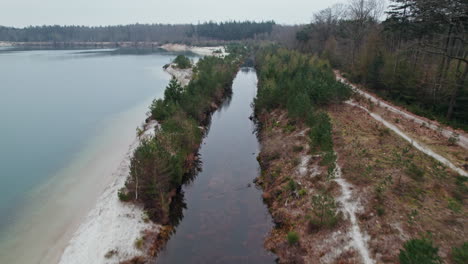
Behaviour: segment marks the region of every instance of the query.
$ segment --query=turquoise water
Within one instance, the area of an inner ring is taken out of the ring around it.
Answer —
[[[161,96],[170,77],[161,68],[175,56],[169,54],[157,53],[142,55],[119,53],[108,51],[49,50],[31,51],[18,51],[2,49],[0,53],[0,230],[0,262],[9,249],[1,243],[3,239],[15,237],[19,242],[15,246],[22,246],[21,238],[22,232],[26,233],[25,228],[13,228],[21,222],[21,226],[29,226],[31,230],[54,221],[64,221],[56,226],[67,226],[67,218],[54,216],[49,219],[46,214],[49,200],[56,202],[59,198],[50,198],[62,181],[91,182],[97,183],[84,185],[77,195],[71,186],[67,194],[74,197],[69,201],[79,200],[100,185],[100,179],[88,179],[87,167],[99,164],[99,160],[107,150],[122,152],[134,136],[136,127],[144,120],[147,107],[153,98]],[[66,203],[64,211],[70,219],[74,218],[73,206],[80,206],[75,202]],[[39,257],[30,256],[30,261],[39,262]],[[35,211],[31,207],[38,208],[34,203],[44,207]],[[60,235],[62,231],[50,230]],[[94,159],[84,161],[86,156]],[[111,161],[115,161],[121,156],[117,156]],[[60,215],[61,211],[54,213]]]

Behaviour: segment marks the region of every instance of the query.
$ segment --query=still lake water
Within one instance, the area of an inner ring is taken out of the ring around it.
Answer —
[[[111,175],[124,155],[135,136],[135,128],[144,121],[146,112],[152,99],[161,96],[170,77],[161,68],[175,56],[163,53],[154,53],[142,55],[116,53],[109,50],[92,51],[64,50],[16,51],[3,48],[0,52],[0,227],[0,263],[47,263],[55,259],[63,246],[82,218],[92,207],[99,194],[111,180]]]
[[[186,263],[275,263],[275,256],[267,251],[263,245],[264,238],[273,227],[273,223],[266,206],[262,201],[261,193],[252,182],[261,172],[256,158],[259,152],[259,144],[255,133],[255,125],[249,118],[253,112],[251,105],[256,94],[257,86],[257,77],[255,71],[250,68],[242,68],[233,81],[233,95],[220,109],[213,114],[208,134],[204,140],[200,150],[201,170],[192,182],[183,187],[183,203],[180,223],[176,228],[176,232],[170,239],[165,248],[154,262],[159,264]]]

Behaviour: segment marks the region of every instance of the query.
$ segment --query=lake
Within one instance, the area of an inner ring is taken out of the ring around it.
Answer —
[[[161,67],[175,57],[170,53],[151,53],[142,55],[108,50],[43,50],[21,51],[3,48],[0,52],[0,208],[0,263],[50,263],[56,260],[81,220],[93,206],[100,193],[112,179],[112,172],[116,169],[135,137],[136,127],[144,121],[152,98],[161,97],[170,77]]]

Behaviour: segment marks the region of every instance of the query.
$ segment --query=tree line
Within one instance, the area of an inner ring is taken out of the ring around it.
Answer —
[[[151,117],[157,121],[160,126],[156,127],[155,136],[148,139],[143,139],[134,152],[130,166],[130,175],[124,188],[119,191],[119,199],[126,201],[142,202],[148,215],[155,222],[163,224],[170,224],[171,204],[181,186],[194,171],[196,160],[196,154],[201,143],[204,131],[200,126],[206,126],[209,121],[211,113],[215,110],[212,104],[218,104],[230,93],[232,81],[239,67],[241,60],[241,54],[235,54],[230,50],[231,54],[224,58],[212,57],[205,57],[200,59],[194,69],[194,77],[186,87],[182,87],[175,79],[171,80],[164,93],[164,99],[155,99],[150,107]]]
[[[381,22],[385,8],[382,1],[375,0],[350,0],[348,4],[335,5],[314,14],[312,22],[296,33],[296,47],[302,51],[315,53],[329,60],[333,66],[344,71],[352,81],[364,84],[380,95],[405,106],[412,112],[456,126],[464,128],[468,128],[468,89],[466,83],[468,72],[467,48],[468,4],[463,0],[392,0],[387,9],[387,18]]]
[[[260,22],[244,21],[242,22],[232,21],[219,23],[209,22],[195,25],[191,24],[172,25],[168,24],[141,24],[110,26],[89,27],[83,26],[61,26],[57,25],[49,26],[32,26],[23,28],[5,27],[0,26],[0,41],[27,42],[120,42],[129,41],[134,42],[138,41],[153,42],[192,42],[198,40],[221,40],[225,41],[251,39],[259,35],[267,35],[271,33],[275,24],[273,21]]]

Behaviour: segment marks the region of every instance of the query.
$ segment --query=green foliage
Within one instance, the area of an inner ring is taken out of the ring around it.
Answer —
[[[327,194],[321,194],[317,195],[314,195],[311,200],[312,204],[312,211],[309,217],[309,223],[311,231],[314,231],[323,227],[332,227],[336,225],[340,219],[340,215],[337,210],[337,205],[333,197]]]
[[[170,82],[168,86],[166,88],[164,93],[164,97],[166,102],[177,103],[179,103],[182,97],[184,91],[181,85],[177,80],[175,77],[173,77]]]
[[[192,30],[188,35],[195,34],[200,36],[205,37],[216,39],[229,40],[238,40],[252,38],[257,35],[266,33],[270,34],[275,24],[273,21],[259,22],[254,22],[248,21],[242,22],[232,21],[230,22],[221,22],[223,23],[208,22],[194,26],[192,26]]]
[[[462,209],[463,205],[458,201],[455,199],[449,198],[448,201],[448,208],[454,212],[456,213],[460,213]]]
[[[131,199],[131,198],[126,189],[124,188],[120,188],[122,189],[119,189],[118,193],[118,197],[120,201],[125,202],[130,201]]]
[[[404,243],[404,249],[400,249],[399,260],[401,264],[419,264],[423,263],[428,264],[438,264],[442,263],[441,259],[438,255],[438,248],[434,246],[432,240],[428,237],[424,237],[420,239],[412,239]]]
[[[256,55],[257,68],[261,85],[255,103],[255,109],[257,112],[261,110],[269,110],[278,107],[283,107],[287,109],[290,116],[296,118],[303,118],[313,112],[314,106],[341,101],[349,97],[351,93],[349,87],[336,80],[331,68],[326,62],[299,52],[273,46],[268,46],[260,49]]]
[[[424,170],[419,167],[413,163],[409,163],[408,167],[407,165],[407,170],[406,170],[409,175],[414,179],[419,181],[423,179],[424,175]]]
[[[178,68],[182,69],[186,69],[191,67],[192,65],[192,63],[189,58],[183,55],[178,55],[173,61],[177,66]]]
[[[332,127],[330,119],[327,114],[323,112],[318,112],[315,116],[313,123],[311,125],[311,129],[309,135],[311,141],[312,147],[317,148],[317,147],[324,151],[333,151],[332,131]]]
[[[144,239],[142,238],[137,238],[134,243],[135,248],[139,249],[143,249],[142,248],[144,244]]]
[[[240,40],[253,38],[257,35],[266,35],[272,32],[275,23],[272,21],[259,22],[249,21],[230,21],[221,23],[210,22],[196,25],[190,24],[179,25],[167,24],[137,24],[100,27],[72,26],[39,26],[23,28],[4,27],[0,25],[0,40],[5,41],[15,41],[36,42],[41,41],[54,42],[81,42],[92,41],[101,42],[144,41],[149,42],[172,43],[191,41],[199,41],[200,38],[209,38],[223,40]]]
[[[149,139],[143,139],[135,150],[130,165],[130,177],[126,184],[127,195],[134,197],[143,203],[150,219],[163,224],[169,223],[170,203],[172,199],[173,191],[180,187],[184,180],[184,175],[189,172],[195,153],[198,149],[203,135],[199,127],[203,125],[212,110],[211,103],[221,101],[229,91],[232,80],[238,68],[240,58],[235,53],[225,58],[207,57],[200,59],[194,70],[194,77],[188,86],[184,88],[173,78],[166,88],[163,99],[154,100],[150,108],[152,116],[159,124],[154,137]]]
[[[306,195],[307,193],[308,192],[304,189],[300,189],[302,190],[299,190],[298,195],[301,197]]]
[[[292,192],[296,191],[297,187],[297,183],[292,179],[291,178],[288,182],[287,187],[288,191],[292,193]]]
[[[468,263],[468,242],[464,242],[460,247],[456,247],[452,248],[452,258],[454,263],[457,264],[464,264]]]
[[[290,245],[294,245],[298,243],[299,241],[299,236],[297,232],[293,231],[289,231],[287,235],[287,240],[289,244]]]

